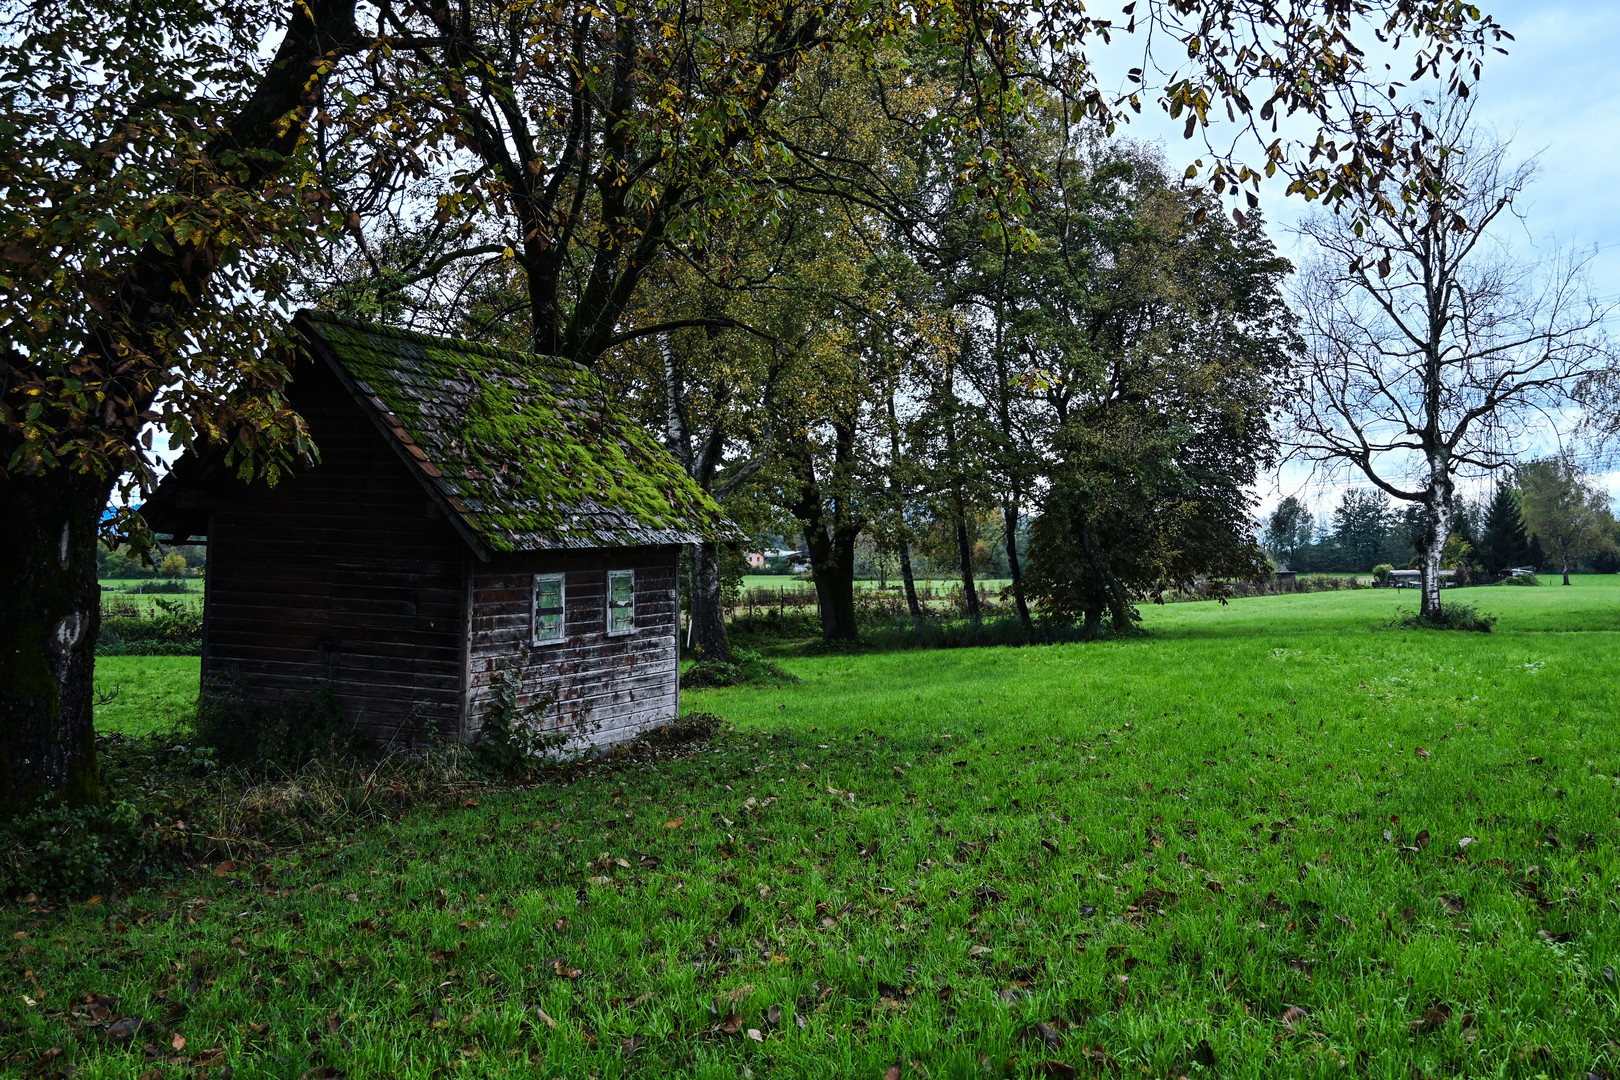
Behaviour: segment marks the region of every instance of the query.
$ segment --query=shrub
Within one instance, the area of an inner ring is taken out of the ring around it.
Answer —
[[[1386,585],[1389,581],[1394,568],[1391,564],[1383,563],[1375,566],[1372,570],[1372,574],[1374,581],[1381,585]]]
[[[150,607],[144,610],[125,598],[109,604],[104,610],[97,647],[102,655],[198,655],[201,650],[202,616],[200,606],[182,601],[154,598]]]
[[[1534,573],[1519,575],[1511,575],[1497,584],[1530,587],[1539,586],[1543,584]]]
[[[367,749],[370,741],[343,713],[340,702],[332,692],[324,690],[308,696],[270,703],[248,701],[240,681],[224,680],[205,686],[187,733],[196,743],[213,751],[221,764],[251,770],[274,770],[289,773],[316,759],[355,757]]]
[[[1082,641],[1116,634],[1110,630],[1087,631],[1083,625],[1071,622],[1040,620],[1027,627],[1017,616],[999,616],[977,620],[963,619],[944,620],[932,619],[895,621],[868,629],[863,634],[863,641],[871,648],[885,650],[930,649],[968,647],[1018,646]]]
[[[142,831],[139,812],[128,803],[120,802],[109,805],[77,808],[45,805],[0,825],[0,863],[7,886],[16,891],[50,895],[82,895],[110,887],[121,865],[139,861],[153,845]]]
[[[187,594],[193,591],[187,583],[180,579],[146,581],[125,591],[137,594]]]
[[[1427,617],[1404,608],[1393,620],[1392,625],[1405,629],[1419,629],[1452,630],[1489,633],[1498,617],[1483,614],[1472,604],[1452,602],[1443,603],[1437,616]]]
[[[520,703],[521,676],[525,658],[502,666],[497,675],[490,701],[484,712],[480,730],[471,745],[472,762],[484,774],[504,778],[515,778],[533,770],[537,759],[552,755],[563,747],[567,737],[559,732],[545,732],[541,726],[545,714],[555,702],[550,698],[524,705]]]
[[[691,689],[703,689],[735,686],[765,682],[798,683],[799,679],[759,653],[746,650],[734,650],[732,662],[704,660],[692,664],[682,675],[682,684]]]

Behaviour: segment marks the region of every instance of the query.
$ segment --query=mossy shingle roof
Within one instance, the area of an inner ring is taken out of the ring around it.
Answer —
[[[464,531],[489,553],[685,543],[728,537],[734,533],[717,504],[644,429],[612,407],[608,388],[589,370],[562,359],[513,353],[471,343],[380,327],[324,313],[302,312],[297,323],[309,347],[335,364],[441,500],[459,519]]]

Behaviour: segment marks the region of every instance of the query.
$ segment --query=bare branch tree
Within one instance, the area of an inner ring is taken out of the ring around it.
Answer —
[[[1383,217],[1346,212],[1311,219],[1300,231],[1320,255],[1301,274],[1295,289],[1309,350],[1291,406],[1293,457],[1358,472],[1386,494],[1424,507],[1426,523],[1417,543],[1422,571],[1422,615],[1438,616],[1440,558],[1451,527],[1458,473],[1503,468],[1533,439],[1559,432],[1583,381],[1612,364],[1613,352],[1602,327],[1607,310],[1590,296],[1585,273],[1589,258],[1564,252],[1535,262],[1514,256],[1500,234],[1517,217],[1519,200],[1534,175],[1534,163],[1511,161],[1508,144],[1473,127],[1469,100],[1451,97],[1429,107],[1426,118],[1443,150],[1420,164],[1407,187],[1401,212]]]

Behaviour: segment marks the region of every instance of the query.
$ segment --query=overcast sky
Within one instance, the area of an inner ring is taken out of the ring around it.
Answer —
[[[1530,254],[1571,246],[1598,250],[1590,268],[1593,291],[1601,298],[1620,298],[1620,203],[1613,194],[1620,183],[1620,142],[1607,93],[1620,49],[1620,4],[1484,0],[1481,6],[1515,36],[1507,56],[1492,54],[1479,87],[1475,117],[1511,139],[1517,157],[1538,156],[1539,176],[1523,205],[1527,221],[1514,229],[1514,243]],[[1285,197],[1281,182],[1272,182],[1263,190],[1263,206],[1277,247],[1298,262],[1304,254],[1289,228],[1314,209],[1301,199]],[[1160,144],[1171,162],[1182,167],[1203,150],[1203,141],[1183,141],[1180,124],[1147,111],[1125,134]],[[1323,512],[1352,481],[1311,482],[1303,470],[1289,469],[1258,494],[1266,511],[1284,494],[1304,494]],[[1101,50],[1098,65],[1107,87],[1136,62],[1123,50]],[[1620,494],[1620,471],[1600,475],[1611,492]],[[1611,320],[1611,332],[1620,331],[1620,320]]]

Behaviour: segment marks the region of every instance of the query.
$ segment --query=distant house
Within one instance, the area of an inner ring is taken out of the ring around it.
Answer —
[[[746,564],[753,569],[759,569],[764,567],[766,563],[766,555],[762,552],[749,552],[745,554]]]
[[[548,703],[545,723],[579,746],[622,740],[675,717],[678,707],[677,545],[734,536],[716,505],[648,434],[617,411],[605,386],[584,368],[553,358],[527,356],[305,312],[294,319],[300,346],[288,395],[319,448],[319,462],[271,485],[241,483],[219,452],[183,456],[141,511],[154,530],[182,542],[206,537],[208,550],[202,669],[205,682],[232,674],[250,701],[272,702],[329,688],[356,723],[381,740],[420,743],[434,737],[465,739],[478,732],[502,666],[513,666],[521,679],[520,703]]]

